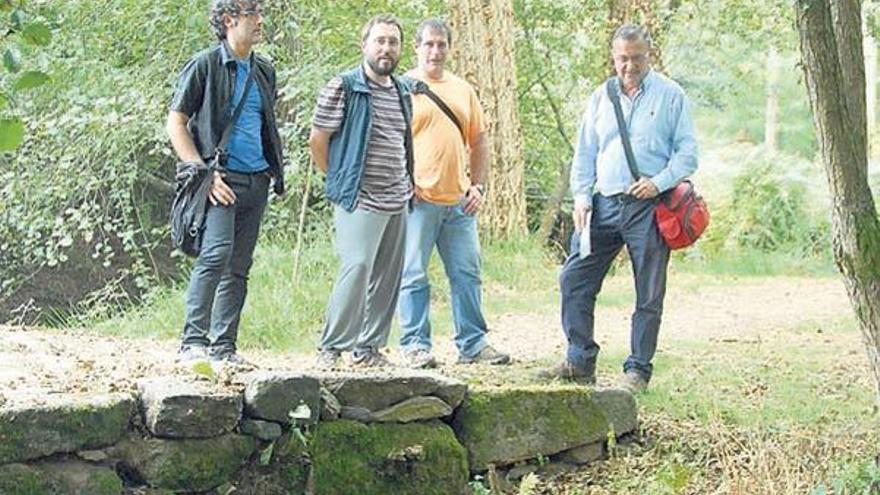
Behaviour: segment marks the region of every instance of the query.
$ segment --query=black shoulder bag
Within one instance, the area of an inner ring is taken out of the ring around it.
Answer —
[[[208,198],[213,182],[213,171],[225,169],[226,151],[234,126],[242,112],[249,89],[252,85],[256,68],[255,64],[251,63],[251,67],[240,99],[231,118],[227,123],[215,151],[214,156],[207,165],[193,162],[181,162],[177,163],[176,182],[176,192],[172,203],[170,215],[171,236],[173,247],[192,257],[197,257],[200,253],[205,224],[206,215],[209,203]]]

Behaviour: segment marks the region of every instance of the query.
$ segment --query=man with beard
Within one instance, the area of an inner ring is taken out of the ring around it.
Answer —
[[[380,350],[386,345],[396,304],[403,262],[406,208],[412,195],[412,137],[410,125],[412,108],[409,86],[392,75],[398,63],[403,35],[400,23],[391,15],[380,15],[371,19],[362,30],[362,64],[335,77],[322,89],[318,99],[309,142],[315,166],[326,174],[325,193],[334,206],[335,248],[340,261],[339,272],[328,305],[325,324],[319,346],[318,367],[330,368],[337,364],[342,352],[352,352],[352,365],[359,367],[377,367],[391,364]]]
[[[247,279],[268,195],[269,179],[273,178],[275,194],[283,194],[282,152],[274,114],[276,82],[274,69],[269,61],[254,54],[251,48],[261,40],[263,20],[261,0],[212,0],[210,22],[219,44],[197,54],[183,67],[170,105],[166,128],[183,168],[198,169],[213,158],[219,147],[224,147],[223,171],[213,171],[213,178],[200,253],[193,267],[186,295],[186,313],[180,356],[182,361],[206,359],[245,364],[236,347],[239,322],[247,290]],[[233,123],[233,109],[239,109],[238,118]]]

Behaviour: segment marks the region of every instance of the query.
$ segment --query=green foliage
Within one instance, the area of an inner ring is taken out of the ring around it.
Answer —
[[[815,211],[808,208],[805,191],[802,186],[785,181],[780,171],[767,161],[747,165],[734,179],[732,189],[732,200],[715,208],[711,226],[701,244],[710,254],[722,250],[756,250],[761,252],[790,251],[809,257],[818,255],[830,244],[828,220],[819,220]]]
[[[760,1],[693,0],[682,4],[669,21],[670,29],[664,51],[669,72],[684,87],[695,104],[698,129],[702,135],[727,141],[744,140],[759,143],[764,140],[764,116],[768,74],[766,53],[773,46],[779,53],[778,65],[772,67],[778,76],[779,113],[778,140],[780,149],[810,159],[816,154],[817,146],[801,71],[798,67],[797,39],[790,2],[786,0]]]
[[[845,463],[840,470],[838,475],[828,483],[817,487],[810,493],[814,495],[872,495],[880,492],[880,465],[877,460],[870,460]]]
[[[16,103],[14,98],[17,94],[46,84],[50,79],[47,74],[39,70],[29,70],[16,79],[15,76],[26,64],[21,58],[27,57],[27,65],[39,65],[40,61],[32,62],[39,54],[38,48],[47,46],[52,41],[52,32],[41,17],[31,15],[22,10],[21,4],[15,9],[10,2],[3,2],[0,11],[0,50],[3,54],[3,67],[8,74],[0,74],[0,132],[0,153],[15,151],[23,141],[25,131],[20,109],[15,105],[8,105],[9,102]],[[9,12],[8,16],[1,15],[4,12]]]

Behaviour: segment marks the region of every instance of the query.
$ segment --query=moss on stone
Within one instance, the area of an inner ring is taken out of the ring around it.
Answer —
[[[227,435],[222,437],[207,439],[171,440],[149,439],[127,443],[124,448],[126,460],[151,486],[182,491],[208,491],[230,480],[234,475],[247,461],[255,450],[256,442],[253,438],[239,435]]]
[[[120,395],[89,398],[61,398],[58,403],[45,406],[0,411],[0,464],[34,459],[61,452],[69,452],[80,449],[100,448],[115,443],[124,435],[130,420],[133,403],[130,398]]]
[[[468,450],[471,470],[480,471],[487,469],[489,464],[502,465],[533,458],[539,454],[550,455],[570,448],[603,440],[607,435],[608,423],[603,413],[592,399],[590,390],[579,386],[564,387],[528,387],[509,389],[470,390],[463,404],[454,417],[454,426],[457,436]]]
[[[42,473],[38,470],[29,466],[21,464],[9,464],[0,466],[0,494],[7,495],[48,495],[52,493],[51,485]]]
[[[466,488],[468,473],[465,449],[457,442],[453,431],[446,425],[439,422],[400,424],[367,424],[342,420],[319,424],[312,445],[315,495],[328,495],[357,493],[361,495],[411,494],[426,495],[445,495],[463,493]]]

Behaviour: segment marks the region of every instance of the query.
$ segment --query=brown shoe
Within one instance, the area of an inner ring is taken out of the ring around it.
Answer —
[[[621,376],[619,381],[621,388],[627,390],[633,394],[637,394],[645,391],[648,386],[648,379],[640,373],[631,369],[624,372]]]
[[[457,360],[458,364],[472,364],[476,363],[494,365],[504,365],[510,363],[510,355],[499,351],[495,349],[490,345],[486,345],[479,353],[472,357],[467,357],[460,354]]]
[[[582,368],[574,365],[566,359],[552,367],[541,370],[538,373],[539,378],[551,380],[553,379],[567,381],[573,381],[590,385],[594,385],[596,381],[595,365],[589,366]]]

